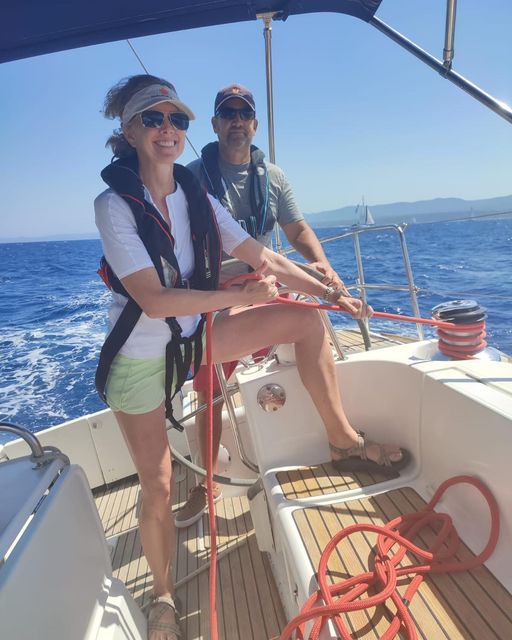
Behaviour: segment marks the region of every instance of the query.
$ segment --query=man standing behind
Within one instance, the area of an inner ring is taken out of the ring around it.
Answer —
[[[289,242],[308,262],[312,267],[324,274],[323,282],[330,287],[345,287],[330,265],[319,241],[299,210],[290,186],[282,170],[277,166],[264,161],[264,154],[252,144],[258,125],[254,97],[248,89],[235,83],[220,90],[217,94],[214,105],[214,115],[211,122],[219,141],[210,143],[203,148],[201,158],[187,165],[207,190],[219,200],[254,238],[271,248],[273,228],[276,222],[281,226]],[[206,488],[201,484],[193,488],[188,501],[176,516],[176,526],[183,528],[197,521],[206,509]],[[222,429],[222,403],[214,404],[213,429],[213,461],[215,466],[218,454]],[[206,413],[202,412],[196,419],[197,430],[202,462],[206,460]],[[194,388],[197,392],[200,405],[206,402],[206,375],[203,367],[194,379]],[[241,272],[223,269],[221,280],[226,280]],[[235,362],[223,365],[227,379],[236,366]],[[214,392],[218,390],[218,381],[215,375]],[[216,498],[220,498],[220,489],[216,487]]]

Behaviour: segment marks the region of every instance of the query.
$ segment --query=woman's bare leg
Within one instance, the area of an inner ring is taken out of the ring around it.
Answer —
[[[216,318],[213,329],[213,359],[217,362],[233,360],[268,345],[282,343],[295,343],[297,367],[302,381],[309,393],[323,421],[329,442],[333,445],[345,449],[351,447],[357,442],[357,434],[345,415],[337,383],[334,362],[330,346],[327,341],[325,328],[318,312],[311,309],[282,305],[269,305],[232,313],[225,312]],[[378,460],[380,455],[379,447],[368,447],[367,454],[370,459]],[[388,451],[393,462],[401,459],[399,447],[390,447]]]
[[[175,528],[172,516],[171,483],[172,470],[170,453],[165,426],[165,414],[163,404],[151,412],[135,415],[118,412],[114,413],[121,428],[137,470],[142,490],[142,499],[139,517],[139,529],[143,550],[153,575],[153,591],[155,595],[172,595],[173,589],[171,572],[172,560],[175,550]]]

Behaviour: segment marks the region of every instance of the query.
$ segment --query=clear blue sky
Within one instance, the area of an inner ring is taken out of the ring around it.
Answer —
[[[512,126],[475,101],[365,23],[342,15],[297,16],[273,25],[273,54],[276,148],[277,163],[284,167],[303,211],[315,212],[357,203],[364,194],[369,205],[452,196],[473,199],[512,194]],[[122,77],[142,71],[126,42],[117,42],[0,65],[1,171],[3,189],[0,222],[0,239],[95,232],[92,201],[104,187],[98,173],[111,157],[103,145],[114,125],[100,114],[105,92]],[[210,120],[213,99],[218,88],[234,81],[248,85],[256,95],[260,126],[255,142],[267,153],[264,47],[261,21],[136,39],[132,42],[151,73],[170,79],[198,117],[190,129],[191,140],[198,149],[212,139]],[[458,3],[454,69],[500,100],[512,105],[512,2],[508,0],[465,0]],[[384,0],[377,16],[440,58],[444,42],[445,0]],[[182,158],[185,163],[195,158],[189,147]]]

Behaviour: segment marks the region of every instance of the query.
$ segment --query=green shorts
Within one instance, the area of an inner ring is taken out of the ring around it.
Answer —
[[[114,359],[111,366],[105,387],[106,402],[113,411],[121,411],[128,414],[141,414],[149,412],[157,408],[165,399],[165,356],[155,358],[139,359],[130,358],[119,353]],[[206,354],[206,322],[203,327],[202,337],[203,353]],[[174,380],[176,377],[176,369],[174,369]],[[215,311],[214,318],[219,314]]]
[[[119,354],[113,359],[105,389],[107,402],[112,411],[121,411],[128,414],[141,414],[149,412],[157,408],[165,399],[165,357],[142,359],[135,359]]]

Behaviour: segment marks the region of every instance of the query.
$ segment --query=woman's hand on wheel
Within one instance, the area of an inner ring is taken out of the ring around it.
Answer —
[[[371,306],[360,299],[347,296],[342,296],[334,303],[345,309],[356,319],[370,318],[373,315],[374,311]]]

